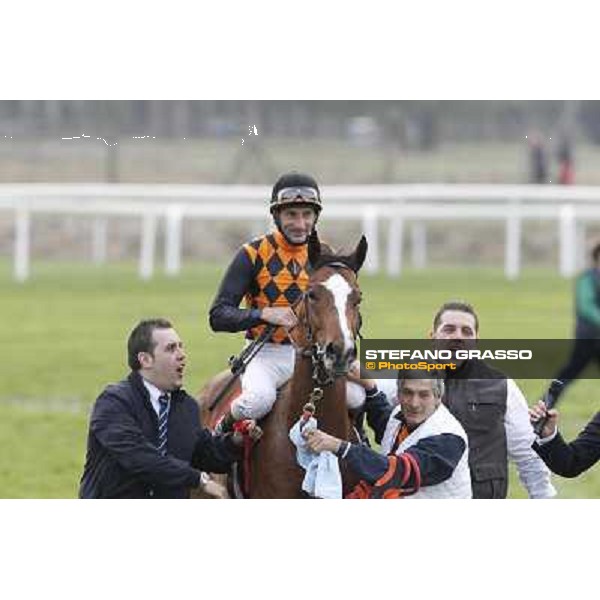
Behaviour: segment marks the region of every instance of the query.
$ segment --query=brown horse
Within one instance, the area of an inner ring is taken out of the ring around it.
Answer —
[[[356,341],[360,326],[359,306],[361,295],[357,281],[357,274],[364,261],[367,250],[367,242],[364,235],[352,254],[343,256],[323,251],[316,235],[311,235],[308,247],[308,255],[311,272],[307,290],[294,308],[298,318],[298,325],[289,333],[297,349],[294,371],[291,379],[280,391],[272,410],[261,422],[264,434],[252,450],[249,498],[295,498],[306,497],[300,488],[305,472],[297,463],[295,448],[288,436],[290,429],[302,415],[306,403],[313,398],[319,428],[337,437],[348,440],[356,439],[346,405],[346,374],[356,356]],[[201,391],[199,399],[204,423],[213,426],[219,416],[240,392],[239,382],[221,402],[216,415],[208,411],[208,405],[222,387],[230,373],[224,372],[215,377]],[[356,483],[342,471],[345,494]]]

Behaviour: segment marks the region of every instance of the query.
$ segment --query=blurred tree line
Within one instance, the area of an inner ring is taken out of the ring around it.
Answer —
[[[549,131],[564,124],[569,113],[570,137],[582,136],[594,143],[600,143],[600,102],[528,101],[235,101],[23,101],[0,101],[0,137],[43,138],[85,134],[104,138],[147,135],[163,138],[218,138],[248,135],[248,126],[255,125],[261,136],[273,138],[297,138],[350,139],[358,143],[426,150],[433,149],[443,141],[507,141],[526,135],[531,128]]]

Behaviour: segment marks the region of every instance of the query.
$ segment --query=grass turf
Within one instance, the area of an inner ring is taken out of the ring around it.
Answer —
[[[12,282],[9,262],[0,262],[0,293],[2,298],[3,336],[3,372],[0,381],[0,443],[5,450],[0,454],[0,498],[74,498],[84,459],[88,409],[104,384],[120,379],[126,372],[125,341],[129,331],[140,318],[161,315],[172,319],[188,348],[187,390],[194,394],[212,374],[225,367],[227,357],[240,349],[241,336],[212,333],[208,328],[207,311],[224,267],[216,265],[187,264],[179,278],[157,277],[148,283],[138,280],[135,265],[124,264],[96,267],[73,263],[35,263],[32,280],[22,285]],[[520,281],[507,282],[499,269],[450,269],[407,270],[400,279],[362,275],[364,335],[372,338],[425,336],[435,311],[442,302],[456,297],[471,301],[480,313],[482,338],[566,338],[571,335],[572,319],[571,281],[562,280],[549,270],[525,270]],[[561,427],[570,440],[596,411],[597,380],[579,380],[566,392],[561,409]],[[574,480],[554,479],[560,497],[600,498],[600,474],[593,470]],[[546,382],[537,380],[519,381],[530,403],[538,397]],[[525,497],[513,471],[511,476],[510,497]]]

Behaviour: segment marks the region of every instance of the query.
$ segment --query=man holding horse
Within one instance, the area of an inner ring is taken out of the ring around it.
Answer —
[[[368,423],[374,430],[376,441],[381,444],[381,453],[361,444],[354,444],[337,438],[317,429],[305,432],[308,447],[315,452],[330,451],[342,458],[351,471],[362,479],[348,497],[357,499],[376,498],[390,499],[401,498],[472,498],[468,460],[468,442],[464,429],[441,402],[444,391],[444,381],[428,371],[411,370],[403,373],[397,384],[399,403],[395,408],[390,405],[384,394],[374,389],[368,393],[365,405]]]
[[[186,355],[181,340],[169,321],[162,319],[142,320],[130,334],[127,345],[128,361],[132,373],[123,381],[106,387],[95,402],[90,421],[86,461],[80,487],[80,498],[187,498],[191,489],[199,489],[214,497],[227,497],[224,488],[209,478],[204,471],[227,472],[234,461],[239,460],[244,435],[237,433],[214,437],[208,429],[201,427],[196,401],[182,389],[183,377],[186,365]],[[245,424],[248,435],[255,439],[260,438],[261,430],[251,421]]]
[[[209,313],[210,326],[215,331],[236,332],[246,330],[247,344],[260,337],[268,325],[276,326],[270,337],[246,368],[241,378],[241,393],[232,403],[219,425],[219,431],[229,431],[239,419],[260,419],[270,412],[276,399],[277,389],[290,379],[294,367],[295,351],[288,334],[298,323],[293,307],[302,297],[308,286],[308,240],[316,225],[322,208],[322,200],[317,182],[309,175],[297,172],[291,172],[280,176],[271,190],[270,209],[276,229],[242,246],[227,269]],[[241,300],[245,300],[246,308],[240,308]]]

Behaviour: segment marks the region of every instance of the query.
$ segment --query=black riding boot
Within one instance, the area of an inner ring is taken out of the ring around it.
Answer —
[[[365,412],[363,408],[357,409],[350,409],[349,412],[352,422],[358,434],[360,443],[361,443],[369,447],[371,446],[364,424]]]

